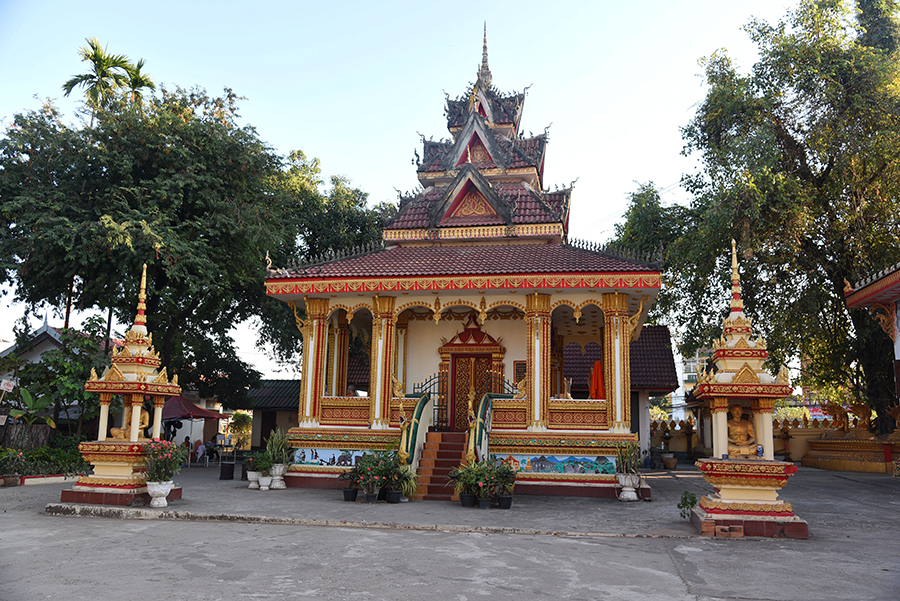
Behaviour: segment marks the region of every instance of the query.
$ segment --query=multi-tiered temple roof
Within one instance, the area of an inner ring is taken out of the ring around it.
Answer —
[[[383,228],[383,244],[349,254],[321,257],[304,265],[269,271],[270,293],[343,292],[343,285],[287,288],[276,280],[325,280],[345,278],[424,276],[487,276],[503,274],[573,276],[570,287],[659,288],[658,272],[649,259],[623,255],[604,248],[568,242],[568,233],[572,187],[544,189],[544,162],[548,140],[547,134],[523,138],[519,128],[526,93],[501,94],[492,84],[485,33],[483,55],[475,83],[456,100],[447,99],[446,116],[451,139],[436,142],[424,139],[417,172],[422,189],[401,198],[397,216]],[[498,281],[474,285],[479,288],[518,288],[515,282]],[[607,274],[617,281],[579,280],[577,274]],[[530,280],[525,287],[554,288],[561,286],[557,280],[542,283]],[[615,274],[647,274],[646,282],[638,276],[621,282]],[[372,291],[388,291],[395,289],[381,281]],[[428,287],[428,283],[418,282],[415,288]]]

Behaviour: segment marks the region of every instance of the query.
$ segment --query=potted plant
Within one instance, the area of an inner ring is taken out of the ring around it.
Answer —
[[[379,492],[386,483],[384,463],[384,452],[374,452],[365,454],[361,456],[357,465],[360,474],[359,481],[359,486],[365,491],[367,503],[374,503],[377,501]]]
[[[147,445],[147,463],[145,475],[148,492],[152,498],[150,506],[156,508],[167,507],[167,502],[166,498],[171,491],[173,484],[173,478],[180,470],[185,459],[185,450],[174,442],[154,438]]]
[[[475,465],[462,465],[451,470],[448,475],[448,485],[453,485],[454,489],[454,494],[459,497],[462,507],[474,507],[476,499],[475,489],[478,481],[478,472]]]
[[[270,488],[274,490],[281,490],[286,488],[284,477],[290,461],[291,447],[285,432],[279,428],[270,434],[267,443],[267,453],[272,462],[270,473],[273,479]]]
[[[19,484],[21,478],[20,471],[24,464],[24,456],[22,452],[14,449],[2,449],[0,452],[0,475],[2,475],[3,481],[5,486],[15,486]]]
[[[475,464],[475,470],[477,477],[475,492],[478,499],[478,504],[481,509],[489,509],[499,487],[498,467],[493,461],[483,461]]]
[[[361,475],[358,463],[357,465],[340,473],[338,477],[345,485],[343,488],[343,495],[344,501],[351,502],[355,502],[357,499],[360,485]]]
[[[618,482],[622,489],[618,497],[620,501],[637,501],[639,498],[636,489],[640,487],[641,479],[638,469],[640,458],[640,449],[638,441],[630,441],[617,448],[616,474]]]
[[[247,478],[249,482],[248,489],[260,489],[259,481],[260,473],[257,466],[258,461],[257,460],[259,453],[248,453],[245,457],[245,463],[247,467]]]
[[[517,476],[516,470],[506,463],[501,462],[496,464],[495,473],[495,493],[499,509],[510,509],[513,497],[512,495],[515,485],[516,476]]]
[[[267,451],[256,453],[255,463],[256,469],[259,473],[259,490],[264,491],[268,491],[272,482],[271,470],[273,465],[273,462]]]
[[[416,472],[409,466],[402,466],[399,481],[400,490],[404,499],[409,500],[418,492],[418,481]]]

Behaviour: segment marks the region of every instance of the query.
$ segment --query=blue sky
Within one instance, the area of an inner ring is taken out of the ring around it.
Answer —
[[[599,241],[607,239],[627,206],[627,196],[639,182],[653,181],[664,190],[664,203],[688,201],[677,185],[682,174],[696,168],[696,158],[680,156],[682,128],[705,93],[698,59],[724,47],[743,71],[751,68],[756,50],[741,27],[754,17],[776,23],[794,2],[778,1],[553,1],[484,2],[479,5],[420,2],[236,2],[222,1],[90,2],[0,0],[0,118],[5,127],[15,113],[40,107],[40,98],[56,98],[67,120],[75,121],[81,95],[62,98],[61,85],[71,76],[88,71],[76,53],[86,37],[96,37],[113,52],[147,60],[145,69],[159,85],[200,86],[215,94],[227,86],[248,99],[241,103],[241,116],[281,155],[297,148],[321,160],[324,175],[345,174],[375,202],[395,200],[395,189],[406,191],[418,186],[412,161],[421,134],[437,139],[448,136],[443,115],[444,91],[456,98],[473,81],[481,58],[483,24],[486,20],[493,84],[504,91],[519,91],[530,85],[524,109],[522,130],[538,133],[551,125],[544,186],[575,184],[570,236]],[[22,315],[8,295],[0,299],[0,339],[11,339],[13,322]],[[273,375],[260,354],[247,343],[244,357]]]

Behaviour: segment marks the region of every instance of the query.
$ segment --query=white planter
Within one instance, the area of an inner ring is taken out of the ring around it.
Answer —
[[[167,502],[166,498],[173,488],[173,482],[172,480],[164,482],[146,482],[148,493],[152,499],[149,507],[159,508],[167,507]]]
[[[288,464],[274,464],[270,470],[270,474],[272,478],[272,482],[270,485],[270,489],[275,490],[283,490],[287,488],[284,480],[284,476],[288,468]]]
[[[620,474],[616,474],[618,482],[622,490],[617,498],[621,501],[638,501],[639,499],[636,489],[640,486],[640,474]]]
[[[270,486],[272,482],[272,476],[267,476],[259,475],[259,481],[258,486],[261,491],[266,491],[270,490]]]
[[[247,475],[249,483],[248,488],[251,489],[260,489],[259,480],[260,476],[260,472],[252,471],[248,471]]]

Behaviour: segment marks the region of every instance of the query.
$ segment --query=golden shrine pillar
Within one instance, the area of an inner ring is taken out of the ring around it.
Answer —
[[[535,293],[526,297],[526,310],[525,314],[527,347],[526,368],[528,412],[531,416],[528,427],[528,431],[546,431],[549,423],[550,373],[550,359],[552,343],[551,334],[551,326],[550,295]]]
[[[301,376],[301,395],[298,408],[299,422],[300,427],[313,427],[318,425],[318,414],[322,393],[323,395],[327,346],[328,322],[327,324],[329,300],[325,298],[310,298],[305,299],[307,319],[302,322],[302,330],[304,347]]]
[[[370,388],[371,406],[370,413],[372,420],[370,427],[374,429],[388,429],[390,420],[390,401],[393,389],[391,377],[393,373],[394,341],[394,313],[395,297],[381,297],[377,295],[373,299],[372,351],[372,359],[370,363]]]
[[[630,433],[630,345],[633,326],[628,313],[629,295],[618,293],[602,295],[602,308],[604,316],[603,359],[606,394],[611,413],[610,418],[612,426],[610,430],[615,433]]]
[[[728,418],[728,398],[724,397],[713,397],[710,401],[710,406],[713,423],[712,427],[713,437],[713,456],[719,458],[726,454],[728,450],[727,424]]]

